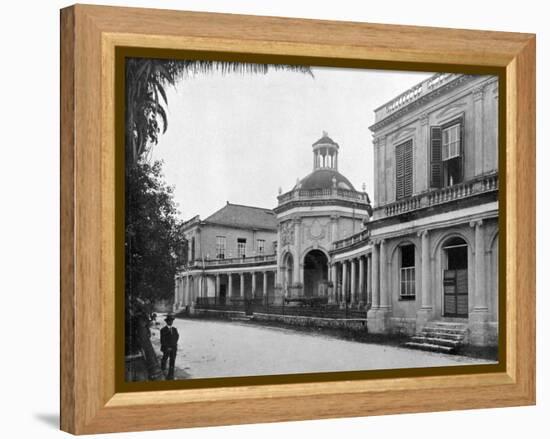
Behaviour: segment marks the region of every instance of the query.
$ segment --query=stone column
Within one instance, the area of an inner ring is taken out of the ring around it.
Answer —
[[[488,310],[486,293],[485,288],[485,260],[484,237],[484,229],[482,220],[474,221],[475,233],[475,284],[474,305],[474,309],[486,311]]]
[[[432,294],[430,282],[431,276],[430,246],[429,239],[428,230],[425,230],[420,233],[421,239],[421,253],[422,279],[421,304],[422,308],[431,310],[432,306]]]
[[[302,240],[301,231],[301,219],[297,217],[294,221],[295,233],[295,248],[296,250],[294,256],[294,277],[293,282],[303,284],[303,265],[301,261],[301,244]],[[303,291],[299,291],[293,288],[292,295],[301,295]]]
[[[333,263],[331,267],[331,279],[333,287],[332,286],[332,291],[329,297],[329,303],[332,304],[337,302],[336,298],[337,290],[337,267],[336,263]]]
[[[367,255],[367,264],[366,285],[366,302],[368,308],[372,305],[372,253]]]
[[[358,296],[356,286],[356,263],[355,259],[351,259],[350,262],[351,266],[350,273],[350,302],[352,302],[355,304],[359,303],[358,302]]]
[[[251,272],[252,280],[252,298],[255,298],[256,294],[256,272]]]
[[[238,274],[240,274],[240,298],[243,299],[245,298],[244,281],[244,273],[242,272]]]
[[[469,314],[470,337],[470,342],[474,345],[486,345],[489,340],[489,331],[488,322],[489,318],[487,300],[485,285],[485,272],[486,268],[485,263],[484,228],[482,219],[470,222],[470,226],[475,228],[474,235],[474,270],[469,269],[469,274],[475,270],[474,281],[473,309]]]
[[[342,303],[346,303],[347,299],[347,267],[348,261],[342,261]]]
[[[387,258],[386,243],[384,239],[380,243],[380,259],[379,263],[380,267],[380,286],[379,284],[380,292],[380,308],[389,308],[390,304],[389,290],[387,283],[388,279],[387,266],[388,268]]]
[[[365,268],[364,263],[364,259],[361,255],[359,258],[359,286],[358,293],[359,299],[358,301],[359,305],[363,306],[365,302],[364,292],[365,290],[364,280]]]
[[[201,273],[201,275],[199,275],[198,284],[199,282],[198,288],[199,286],[199,290],[198,294],[200,298],[204,297],[204,277]]]
[[[380,332],[378,321],[378,315],[380,311],[380,278],[379,273],[380,269],[379,246],[378,242],[373,242],[371,258],[371,305],[367,313],[367,328],[369,332],[374,333]]]
[[[215,286],[215,293],[216,301],[220,300],[219,299],[220,291],[220,274],[218,273],[216,273],[215,278],[216,283]]]
[[[373,301],[371,309],[367,312],[367,326],[370,333],[387,333],[389,317],[391,311],[391,306],[388,286],[387,283],[388,274],[387,269],[388,265],[387,260],[387,254],[386,241],[381,239],[378,250],[376,244],[373,248]]]
[[[233,288],[232,277],[232,273],[228,273],[228,294],[231,299],[233,296]]]
[[[417,311],[416,328],[416,332],[420,332],[422,329],[431,318],[432,314],[432,299],[433,293],[431,287],[431,269],[430,246],[429,233],[427,229],[418,233],[421,238],[421,287],[420,291],[421,299],[421,308]]]
[[[262,295],[264,300],[267,300],[267,287],[268,273],[269,272],[265,271],[263,273],[263,290]]]
[[[379,308],[380,304],[380,290],[379,279],[380,281],[379,272],[380,269],[379,264],[379,247],[378,243],[373,245],[372,258],[372,308],[375,309]]]

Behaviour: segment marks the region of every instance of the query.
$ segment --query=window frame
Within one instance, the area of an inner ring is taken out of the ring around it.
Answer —
[[[257,239],[257,251],[258,255],[264,255],[265,253],[265,248],[266,240],[264,239]],[[262,245],[260,248],[260,243],[262,243]]]
[[[462,124],[461,120],[457,120],[456,123],[453,123],[447,126],[442,126],[442,139],[441,143],[442,153],[442,163],[462,156],[462,137],[461,133],[462,129]],[[456,139],[447,143],[445,141],[445,134],[451,132],[451,130],[456,131]],[[455,145],[455,153],[451,156],[450,149],[450,145]],[[456,130],[453,129],[456,128]]]
[[[221,260],[225,259],[226,249],[226,236],[221,235],[217,235],[216,238],[216,259],[220,259]],[[221,245],[221,242],[223,242],[223,245]]]
[[[412,243],[405,243],[399,246],[399,251],[398,255],[399,259],[398,269],[399,275],[399,300],[405,301],[409,301],[416,300],[416,263],[417,259],[416,254],[416,246]],[[403,266],[403,247],[412,247],[413,264],[409,266]],[[407,270],[407,273],[412,273],[412,279],[403,280],[403,276],[404,272],[403,270]],[[406,285],[406,290],[409,290],[404,293],[403,286]]]
[[[246,258],[246,249],[247,239],[245,238],[237,238],[237,257],[240,258]],[[239,244],[243,244],[242,247],[242,255],[241,252],[241,245]]]

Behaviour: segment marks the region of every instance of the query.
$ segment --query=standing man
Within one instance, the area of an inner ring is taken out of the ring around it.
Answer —
[[[176,328],[172,326],[174,318],[170,313],[165,317],[166,326],[162,328],[160,332],[161,346],[161,351],[164,353],[161,361],[161,368],[164,373],[166,366],[166,361],[169,360],[169,367],[166,379],[170,380],[174,379],[174,374],[175,362],[177,351],[177,343],[179,338],[179,334]]]

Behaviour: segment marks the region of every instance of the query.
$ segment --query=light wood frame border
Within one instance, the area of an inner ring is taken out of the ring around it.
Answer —
[[[357,416],[535,404],[535,36],[525,34],[233,15],[80,5],[61,10],[61,429],[75,434]],[[506,365],[506,372],[483,374],[308,383],[120,393],[115,393],[114,359],[114,212],[114,67],[116,46],[155,47],[278,55],[313,56],[413,63],[503,67],[506,73],[506,138],[506,191],[506,320]]]

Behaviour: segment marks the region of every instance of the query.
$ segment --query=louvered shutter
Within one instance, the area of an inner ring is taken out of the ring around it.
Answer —
[[[440,126],[432,126],[430,130],[430,186],[433,187],[438,188],[442,187],[443,177],[442,150],[442,131]]]
[[[403,176],[404,184],[403,182],[404,189],[403,189],[405,197],[411,196],[413,191],[413,161],[412,140],[410,140],[403,145],[403,170],[404,178]]]
[[[400,199],[404,197],[404,151],[403,144],[396,146],[396,199]]]

